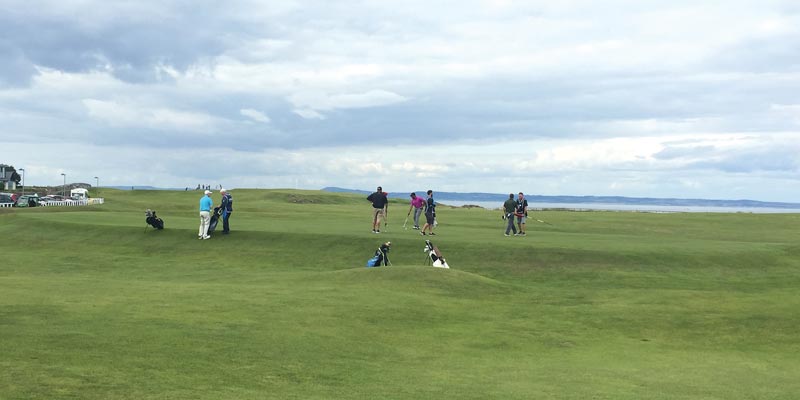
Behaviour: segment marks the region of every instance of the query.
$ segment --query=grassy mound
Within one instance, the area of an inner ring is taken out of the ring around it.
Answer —
[[[407,203],[393,201],[383,234],[371,234],[369,203],[358,195],[288,190],[236,190],[231,235],[196,240],[198,192],[102,190],[107,203],[102,206],[0,210],[0,232],[4,238],[0,268],[0,398],[161,399],[411,398],[508,399],[622,399],[793,398],[800,390],[798,318],[800,276],[799,215],[591,213],[545,212],[536,215],[554,225],[528,224],[528,237],[504,237],[499,212],[465,208],[443,208],[435,239],[453,270],[424,267],[423,240],[417,231],[402,229]],[[382,241],[392,240],[391,267],[366,269],[363,265]],[[144,209],[156,209],[167,225],[163,232],[144,228]]]

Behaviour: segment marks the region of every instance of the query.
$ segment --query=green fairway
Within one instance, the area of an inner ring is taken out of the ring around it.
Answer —
[[[541,212],[534,215],[553,224],[528,223],[528,237],[505,237],[500,212],[470,208],[437,207],[440,224],[433,238],[453,269],[425,267],[424,238],[415,230],[401,228],[409,206],[405,200],[390,203],[388,224],[379,235],[371,233],[370,206],[364,196],[297,190],[236,190],[231,234],[197,241],[200,191],[119,191],[104,188],[105,205],[0,210],[0,399],[722,399],[796,399],[800,384],[800,214],[664,214],[621,212]],[[382,241],[392,241],[391,267],[365,268],[365,263]],[[163,232],[145,228],[144,210],[154,208],[167,225]]]

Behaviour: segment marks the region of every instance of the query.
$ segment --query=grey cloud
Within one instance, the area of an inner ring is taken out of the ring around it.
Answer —
[[[734,154],[729,154],[709,160],[698,161],[689,164],[688,167],[698,169],[712,169],[732,173],[749,173],[761,171],[772,172],[790,172],[795,173],[800,172],[800,157],[798,157],[797,149],[774,149],[770,150],[762,149],[757,149],[750,151],[744,151]]]
[[[151,82],[156,80],[155,65],[166,64],[181,70],[204,58],[219,55],[226,47],[229,36],[218,34],[225,31],[227,21],[214,18],[216,9],[197,6],[193,3],[173,3],[172,9],[162,13],[151,13],[145,12],[154,4],[143,3],[135,10],[114,9],[120,5],[105,2],[85,3],[82,8],[69,9],[59,13],[48,9],[47,3],[39,2],[42,8],[35,7],[36,3],[7,7],[0,15],[0,33],[14,52],[21,53],[29,63],[68,72],[83,72],[98,69],[105,69],[109,63],[117,78],[132,82]],[[138,12],[151,18],[134,18]]]

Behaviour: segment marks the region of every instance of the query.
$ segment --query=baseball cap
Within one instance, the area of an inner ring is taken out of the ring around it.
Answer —
[[[208,190],[205,190],[204,194],[212,194],[212,191]]]

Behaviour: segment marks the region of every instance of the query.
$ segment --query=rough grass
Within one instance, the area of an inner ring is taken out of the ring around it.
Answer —
[[[0,247],[0,398],[149,399],[328,399],[332,398],[585,399],[793,399],[800,390],[800,329],[799,215],[713,214],[655,214],[608,212],[543,212],[536,215],[554,225],[528,224],[529,237],[505,237],[498,211],[442,208],[435,243],[442,249],[453,270],[424,267],[423,238],[415,231],[401,229],[407,203],[392,202],[389,224],[381,235],[370,234],[369,203],[361,196],[290,190],[236,190],[232,235],[205,241],[196,240],[198,192],[120,191],[104,189],[107,205],[91,207],[0,210],[0,234],[7,238]],[[391,239],[393,267],[366,269],[363,265],[380,242]],[[155,208],[166,223],[165,231],[144,230],[144,209]]]

